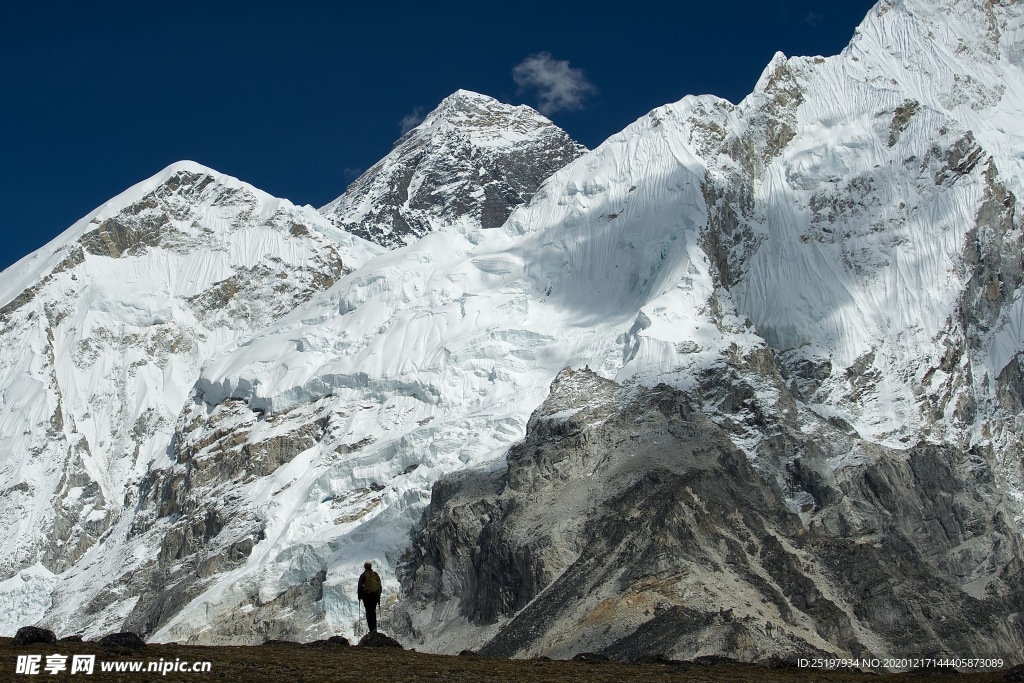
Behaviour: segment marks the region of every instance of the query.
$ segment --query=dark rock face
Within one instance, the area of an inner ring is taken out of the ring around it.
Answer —
[[[530,108],[505,105],[486,96],[462,91],[447,98],[421,125],[401,138],[388,156],[357,179],[340,198],[320,209],[341,228],[391,249],[406,245],[441,225],[455,224],[464,219],[486,229],[501,226],[515,207],[528,203],[544,179],[586,151],[563,131]]]
[[[393,647],[402,648],[402,646],[397,640],[379,632],[371,632],[363,636],[359,641],[358,646],[363,647]]]
[[[57,639],[53,631],[48,629],[31,626],[26,626],[18,629],[13,641],[13,645],[20,646],[35,644],[56,644]]]
[[[130,632],[120,632],[105,636],[98,641],[100,645],[106,648],[115,648],[138,649],[145,648],[147,643],[137,634]]]
[[[687,659],[726,652],[745,661],[834,653],[855,657],[953,651],[985,652],[1014,662],[1024,643],[1024,628],[1017,616],[1024,604],[1020,534],[990,472],[994,455],[924,442],[901,452],[866,443],[796,408],[774,366],[757,357],[734,371],[708,374],[698,389],[686,394],[664,386],[637,392],[619,408],[603,397],[622,390],[586,372],[563,372],[552,386],[550,398],[531,418],[526,439],[510,451],[505,472],[466,473],[439,481],[403,575],[405,623],[411,637],[422,637],[430,626],[416,616],[426,605],[451,603],[472,624],[506,621],[479,652],[493,656],[570,655],[592,651],[626,662],[642,656]],[[749,423],[773,437],[762,442],[756,462],[733,444]],[[582,387],[590,405],[567,419],[557,415],[566,396],[579,396]],[[700,410],[711,401],[728,409],[714,420]],[[778,394],[776,406],[757,397],[770,384]]]

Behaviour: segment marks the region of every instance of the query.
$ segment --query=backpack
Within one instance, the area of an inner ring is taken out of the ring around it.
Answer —
[[[381,595],[382,587],[380,579],[377,573],[371,570],[366,570],[363,586],[364,593],[368,594]]]

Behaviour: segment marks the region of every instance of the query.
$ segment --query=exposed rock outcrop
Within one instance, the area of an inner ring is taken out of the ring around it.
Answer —
[[[1010,657],[1024,642],[1021,536],[991,475],[991,458],[940,444],[920,443],[900,452],[868,444],[805,411],[779,412],[787,393],[777,374],[705,376],[699,389],[685,393],[663,386],[648,390],[605,387],[625,404],[610,411],[595,388],[602,381],[584,372],[565,371],[553,385],[550,399],[532,416],[526,440],[510,451],[506,471],[451,476],[438,483],[403,579],[408,596],[400,608],[408,637],[428,636],[432,613],[457,611],[470,624],[496,627],[480,652],[500,656],[569,656],[590,650],[621,660],[658,656],[685,660],[726,651],[745,660],[825,654],[855,657],[970,651]],[[770,437],[753,460],[735,445],[736,423],[755,419]],[[590,405],[565,419],[559,404],[585,385]],[[711,420],[700,408],[711,398],[734,409]],[[769,385],[778,393],[774,406],[763,398]]]
[[[350,646],[350,641],[343,636],[336,636],[338,635],[308,643],[308,647],[346,647]]]

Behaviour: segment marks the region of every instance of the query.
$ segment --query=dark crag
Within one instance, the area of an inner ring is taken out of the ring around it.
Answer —
[[[480,651],[494,656],[569,656],[594,651],[624,662],[653,657],[687,659],[723,652],[749,662],[765,658],[907,656],[955,653],[961,657],[1004,657],[1021,651],[1021,548],[983,459],[948,445],[919,444],[901,453],[863,442],[829,422],[797,408],[769,354],[705,376],[699,388],[686,394],[664,386],[635,390],[619,409],[615,400],[627,392],[587,371],[564,371],[553,384],[550,397],[531,418],[526,439],[509,452],[507,471],[452,476],[437,485],[403,580],[408,594],[397,620],[409,637],[426,637],[431,625],[421,616],[426,605],[452,603],[470,624],[501,624]],[[755,462],[734,444],[752,428],[765,435]],[[563,404],[583,393],[589,397],[586,408],[564,419]],[[869,455],[838,469],[831,464],[854,449]],[[698,408],[713,401],[721,414],[709,417]],[[978,553],[990,553],[986,571],[978,573]],[[775,406],[765,404],[766,386],[777,396]]]

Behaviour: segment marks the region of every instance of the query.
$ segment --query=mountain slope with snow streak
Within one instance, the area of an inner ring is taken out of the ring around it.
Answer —
[[[767,103],[789,115],[792,139],[755,182],[753,199],[773,233],[756,255],[735,267],[747,272],[733,290],[740,307],[769,342],[795,362],[848,368],[863,358],[883,377],[884,402],[850,402],[842,382],[825,382],[821,402],[839,408],[864,434],[894,445],[923,429],[913,389],[946,352],[945,336],[958,317],[987,338],[992,324],[995,306],[1013,316],[1009,299],[1019,284],[1019,269],[1010,263],[981,265],[979,259],[999,257],[987,243],[990,239],[1018,241],[1013,197],[1021,191],[1020,126],[1007,124],[1024,105],[1024,76],[1020,61],[1022,21],[1018,9],[994,3],[879,3],[858,30],[851,45],[840,56],[826,60],[777,58],[765,73],[759,90],[740,107],[764,106],[765,94],[790,92],[788,104]],[[1006,278],[994,307],[962,301],[965,291],[992,284],[976,282],[982,268]],[[975,357],[977,379],[994,379],[1009,358],[1004,350]],[[1005,332],[980,343],[1020,349],[1020,337],[1002,339]]]

